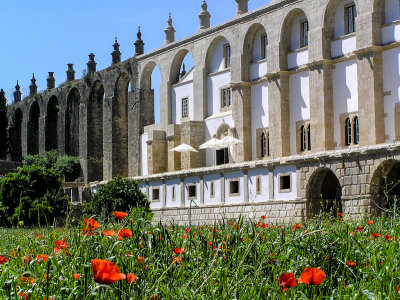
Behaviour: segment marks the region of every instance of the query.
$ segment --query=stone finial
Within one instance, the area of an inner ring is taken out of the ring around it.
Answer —
[[[203,0],[203,2],[201,6],[202,9],[199,15],[199,30],[202,30],[210,28],[210,22],[211,16],[207,9],[208,7],[208,6],[205,0]]]
[[[74,81],[75,79],[75,71],[73,67],[75,65],[71,63],[66,65],[68,65],[68,70],[66,71],[67,77],[67,81]]]
[[[183,62],[182,71],[180,75],[180,77],[181,79],[184,75],[185,77],[186,72],[187,73],[185,69],[185,65]]]
[[[237,4],[237,8],[236,15],[240,15],[248,12],[248,1],[250,0],[235,0]]]
[[[173,26],[172,25],[173,21],[172,20],[171,13],[169,13],[169,17],[168,22],[167,20],[168,25],[164,31],[165,33],[166,41],[165,39],[165,44],[167,44],[171,43],[175,41],[175,32],[176,32]]]
[[[96,72],[96,66],[97,64],[94,59],[95,58],[95,54],[91,53],[87,56],[89,56],[89,62],[87,64],[88,73],[92,73]]]
[[[36,81],[34,73],[33,72],[33,76],[31,80],[31,85],[29,86],[30,92],[30,96],[33,96],[37,94],[37,90],[38,88],[36,84]]]
[[[22,96],[22,92],[21,94],[19,83],[17,79],[17,83],[15,87],[15,92],[13,93],[14,97],[14,102],[18,102],[21,101]]]
[[[120,45],[118,44],[117,37],[115,37],[115,43],[113,45],[114,51],[111,53],[112,57],[112,65],[116,64],[121,62],[121,52],[119,51],[119,47]]]
[[[52,89],[55,88],[55,83],[54,72],[48,72],[49,76],[47,78],[47,87],[48,89]]]
[[[135,46],[135,56],[138,55],[140,55],[144,53],[144,43],[141,37],[142,37],[142,33],[141,32],[140,27],[139,25],[137,35],[137,39],[134,44]]]

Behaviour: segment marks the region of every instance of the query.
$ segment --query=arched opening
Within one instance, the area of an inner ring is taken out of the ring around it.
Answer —
[[[57,98],[54,96],[52,96],[49,101],[47,106],[45,134],[45,147],[46,151],[55,150],[59,149],[58,148],[58,110],[59,112],[58,102]]]
[[[89,168],[88,180],[89,182],[96,181],[103,181],[103,109],[104,89],[103,84],[99,81],[97,81],[93,84],[89,98],[88,107],[88,154],[88,170]]]
[[[12,147],[11,152],[11,156],[13,161],[18,161],[18,162],[22,161],[22,138],[21,140],[22,132],[22,128],[23,114],[21,109],[17,108],[14,115],[13,121],[13,125],[11,133],[11,139],[12,137],[11,143]]]
[[[397,212],[399,212],[400,186],[400,161],[396,160],[387,160],[379,165],[372,178],[370,186],[370,190],[372,197],[372,205],[377,213],[385,212],[388,213],[393,213],[395,206]]]
[[[229,147],[228,147],[220,149],[214,150],[211,151],[215,151],[215,164],[218,165],[228,164],[230,162]],[[219,126],[219,127],[216,134],[216,138],[220,139],[220,140],[229,135],[230,129],[229,125],[224,123]]]
[[[66,154],[69,155],[79,157],[79,108],[81,97],[78,89],[74,88],[69,92],[67,99],[67,106],[65,118],[65,124],[66,122],[65,130],[66,140],[65,138]]]
[[[128,177],[128,94],[129,76],[126,74],[122,74],[117,81],[115,88],[112,106],[112,176],[114,177],[119,175],[124,177]]]
[[[342,203],[341,199],[342,193],[342,188],[338,179],[334,173],[329,169],[325,168],[321,168],[314,172],[309,181],[307,189],[307,197],[308,201],[307,206],[308,215],[311,217],[320,215],[322,213],[332,214],[337,217],[337,213],[342,212]]]
[[[37,101],[34,101],[31,105],[29,116],[28,127],[28,148],[27,146],[28,153],[33,155],[35,154],[39,154],[39,127],[40,109],[39,105]]]
[[[142,101],[141,106],[141,122],[142,126],[145,126],[160,123],[160,94],[161,74],[159,68],[155,62],[149,62],[145,67],[142,74],[141,79],[140,88],[141,86],[141,97]]]
[[[189,51],[185,49],[181,49],[175,56],[172,62],[170,71],[171,93],[171,118],[169,119],[172,124],[179,124],[187,119],[194,120],[194,98],[193,87],[194,65],[193,57]]]
[[[242,77],[242,81],[248,81],[260,78],[267,73],[267,61],[266,61],[268,54],[268,37],[265,29],[263,25],[258,23],[251,25],[246,35],[243,46],[243,55],[245,56],[243,60]]]

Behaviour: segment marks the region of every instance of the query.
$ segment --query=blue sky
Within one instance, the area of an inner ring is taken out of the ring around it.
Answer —
[[[98,70],[108,67],[111,63],[112,44],[117,35],[123,61],[134,55],[134,43],[138,26],[141,26],[146,52],[161,47],[164,42],[164,30],[167,24],[168,15],[171,11],[176,32],[176,40],[190,35],[196,32],[198,28],[198,14],[201,9],[202,0],[58,0],[2,0],[0,4],[0,35],[1,39],[0,54],[0,87],[6,91],[9,102],[17,80],[19,80],[24,97],[28,94],[31,76],[34,71],[39,91],[46,89],[46,78],[49,71],[55,72],[56,87],[66,80],[67,63],[75,63],[76,78],[80,78],[88,60],[88,54],[92,52],[96,55],[97,66]],[[209,11],[212,15],[211,26],[219,24],[235,16],[236,4],[234,0],[208,0]],[[249,10],[253,10],[268,4],[270,0],[249,0]]]

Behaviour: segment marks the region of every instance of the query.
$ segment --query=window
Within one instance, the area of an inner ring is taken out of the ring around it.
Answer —
[[[175,200],[175,186],[172,186],[172,200]]]
[[[279,178],[279,191],[282,192],[287,192],[291,191],[291,175],[281,175]]]
[[[256,194],[259,195],[261,194],[261,177],[259,176],[257,176],[256,181]]]
[[[261,157],[263,158],[267,156],[267,151],[268,153],[267,146],[267,138],[265,132],[263,132],[261,136]]]
[[[353,5],[345,7],[345,17],[346,23],[345,21],[346,26],[345,30],[346,34],[352,33],[356,31],[356,18],[357,14],[356,9],[356,7],[353,3]]]
[[[311,148],[311,129],[310,124],[308,124],[307,129],[307,141],[308,139],[307,147],[310,152]]]
[[[229,152],[228,148],[223,148],[225,149],[216,150],[216,165],[220,165],[229,163]]]
[[[308,21],[305,21],[301,23],[301,47],[307,47],[308,45],[308,36],[309,26]]]
[[[159,188],[153,188],[152,191],[152,201],[156,202],[159,201],[160,201],[160,192]]]
[[[188,195],[189,199],[193,199],[196,198],[197,192],[196,185],[188,185]]]
[[[211,181],[210,184],[210,198],[214,198],[215,194],[214,189],[214,181]]]
[[[297,142],[297,152],[300,153],[311,151],[311,129],[310,124],[308,120],[306,121],[303,120],[296,122]]]
[[[182,118],[188,117],[188,98],[183,98],[182,101]]]
[[[231,180],[229,183],[229,196],[238,196],[240,192],[239,187],[239,180],[235,179],[236,180]]]
[[[301,152],[307,151],[306,150],[306,130],[304,125],[302,125],[300,131],[300,148]]]
[[[221,107],[223,108],[231,106],[231,90],[230,88],[226,88],[221,90],[221,96],[222,100],[221,103]]]
[[[263,59],[267,58],[267,50],[268,42],[267,35],[262,35],[261,38],[261,59]]]
[[[256,128],[257,146],[257,152],[256,150],[257,159],[262,159],[266,158],[270,156],[270,143],[269,139],[270,137],[269,133],[268,128],[258,128],[257,130]]]
[[[345,122],[345,142],[346,146],[347,146],[351,145],[352,141],[352,127],[351,123],[350,118],[347,118]]]
[[[355,117],[354,118],[354,127],[353,125],[354,131],[354,144],[359,144],[359,120],[357,116]]]
[[[229,44],[228,44],[224,46],[224,54],[225,68],[229,68],[231,65],[231,48]]]

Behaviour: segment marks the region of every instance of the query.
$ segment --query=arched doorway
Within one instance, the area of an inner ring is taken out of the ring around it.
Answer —
[[[330,169],[326,168],[321,168],[314,172],[310,179],[307,190],[307,200],[308,198],[307,209],[308,215],[311,217],[320,215],[321,213],[332,214],[336,216],[338,212],[342,212],[342,203],[341,199],[342,193],[342,188],[338,179],[334,173]]]
[[[58,101],[56,97],[52,96],[49,101],[47,107],[46,121],[45,138],[45,147],[46,151],[55,150],[57,150],[58,146]]]
[[[11,141],[11,156],[13,161],[22,161],[22,146],[21,142],[22,130],[23,114],[21,109],[17,108],[14,115],[13,124],[11,135],[12,140]]]
[[[67,107],[65,119],[66,126],[65,127],[65,131],[66,137],[65,142],[66,150],[66,154],[69,155],[79,157],[79,106],[81,97],[78,89],[74,88],[69,92],[67,99]]]
[[[37,101],[34,101],[31,106],[29,115],[28,128],[28,154],[39,154],[39,126],[40,110],[39,105]]]

